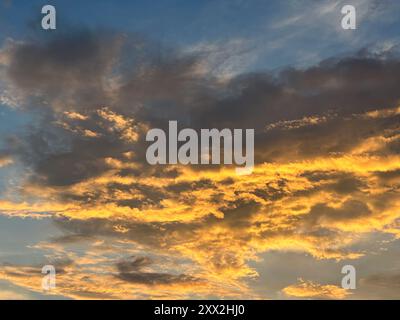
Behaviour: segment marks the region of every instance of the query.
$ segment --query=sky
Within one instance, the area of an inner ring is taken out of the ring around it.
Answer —
[[[399,230],[400,222],[400,54],[400,2],[393,0],[310,0],[116,1],[51,1],[57,13],[57,30],[43,30],[41,9],[48,1],[0,0],[0,299],[398,299],[400,294]],[[233,166],[149,165],[146,161],[146,133],[151,128],[167,129],[169,121],[177,121],[179,128],[255,129],[255,168],[250,175],[238,175]],[[357,29],[343,30],[341,8],[348,3],[357,9]],[[56,270],[56,287],[49,291],[42,289],[42,266],[53,265]],[[341,285],[344,265],[353,265],[356,271],[356,289],[344,289]]]

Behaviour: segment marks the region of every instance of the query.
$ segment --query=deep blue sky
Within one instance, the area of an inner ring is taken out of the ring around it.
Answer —
[[[292,64],[297,65],[310,65],[323,58],[373,45],[383,40],[389,41],[397,39],[400,22],[396,17],[399,7],[398,2],[393,0],[377,1],[352,1],[357,7],[358,29],[354,31],[345,31],[340,29],[341,7],[346,1],[320,1],[308,0],[300,1],[218,0],[188,1],[183,0],[123,1],[94,0],[76,1],[59,0],[51,1],[15,1],[5,0],[1,9],[0,20],[0,40],[9,37],[18,39],[40,32],[41,7],[46,4],[52,4],[57,8],[58,31],[65,31],[72,26],[81,26],[108,28],[124,32],[134,32],[171,46],[187,47],[207,43],[218,43],[241,39],[256,56],[249,68],[258,70],[259,68],[268,69]]]

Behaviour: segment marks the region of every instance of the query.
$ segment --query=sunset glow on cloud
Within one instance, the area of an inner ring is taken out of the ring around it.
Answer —
[[[280,44],[269,38],[265,47],[248,49],[246,42],[215,41],[209,45],[197,39],[178,46],[153,37],[115,28],[81,27],[77,25],[49,35],[4,35],[0,52],[0,109],[7,113],[0,118],[1,125],[14,121],[9,113],[25,115],[26,121],[2,134],[0,149],[0,217],[5,241],[0,250],[0,297],[29,298],[36,295],[78,299],[194,299],[217,298],[242,299],[307,298],[318,299],[393,298],[398,294],[400,267],[396,259],[400,230],[400,59],[397,39],[385,39],[394,43],[389,49],[367,48],[360,30],[359,47],[325,53],[322,47],[313,60],[293,56],[271,66],[254,61],[270,55],[273,45],[293,50],[291,41]],[[146,161],[146,134],[151,127],[167,130],[169,120],[177,121],[179,128],[255,129],[254,169],[250,174],[238,175],[234,165],[149,165]],[[357,291],[341,288],[341,266],[355,264],[359,278]],[[57,269],[57,287],[49,293],[43,293],[41,267],[48,263]],[[297,23],[311,31],[313,27],[300,17],[274,26],[277,32],[295,29]],[[330,17],[335,10],[315,4],[312,8],[322,16]],[[390,8],[381,7],[374,13],[363,11],[363,17],[390,14]],[[235,48],[227,53],[223,46]]]

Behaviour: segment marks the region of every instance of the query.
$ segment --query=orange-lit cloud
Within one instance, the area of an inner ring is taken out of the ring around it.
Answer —
[[[286,295],[299,298],[308,298],[331,299],[343,299],[352,293],[347,290],[334,285],[323,285],[309,281],[305,281],[300,279],[298,284],[292,285],[287,287],[282,290]]]
[[[0,154],[0,168],[8,165],[12,164],[13,162],[12,158],[5,156],[2,157]]]

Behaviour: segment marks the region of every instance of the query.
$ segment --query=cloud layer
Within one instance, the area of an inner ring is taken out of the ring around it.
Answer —
[[[20,166],[21,179],[19,187],[11,185],[0,201],[0,213],[10,217],[51,218],[66,236],[36,245],[50,256],[73,262],[64,266],[58,280],[57,293],[74,298],[197,297],[206,296],[229,297],[258,297],[247,282],[259,275],[250,262],[258,261],[261,253],[271,251],[294,251],[308,254],[317,259],[357,259],[368,253],[368,248],[354,250],[354,244],[371,233],[389,234],[393,240],[398,237],[400,165],[399,91],[400,61],[396,56],[363,51],[353,56],[329,59],[307,69],[285,69],[278,72],[242,74],[229,78],[203,72],[208,57],[160,47],[141,37],[113,33],[76,30],[68,34],[36,41],[9,42],[4,49],[1,70],[3,90],[2,101],[18,101],[8,105],[32,115],[32,123],[21,132],[7,137],[4,149],[0,154],[0,166],[14,164]],[[256,168],[250,176],[238,176],[232,167],[198,166],[149,166],[145,160],[145,133],[150,127],[167,128],[169,120],[177,120],[181,128],[254,128],[256,133],[255,151]],[[288,296],[342,298],[348,296],[339,288],[303,282],[283,289]],[[0,270],[1,277],[32,290],[40,290],[36,275],[29,266],[4,265]],[[84,253],[77,254],[79,246],[84,246]]]

